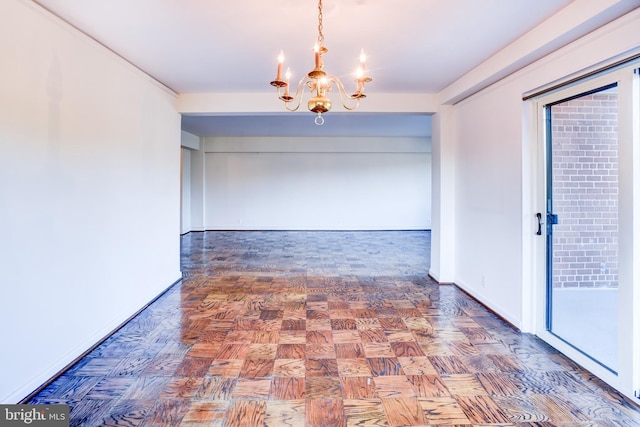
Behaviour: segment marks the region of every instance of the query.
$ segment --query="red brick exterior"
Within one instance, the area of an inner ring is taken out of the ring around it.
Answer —
[[[617,89],[613,88],[552,106],[553,206],[554,213],[558,215],[559,224],[554,226],[554,256],[553,287],[618,287],[618,172]]]

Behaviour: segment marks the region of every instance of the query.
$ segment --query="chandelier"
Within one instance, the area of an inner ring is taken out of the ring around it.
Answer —
[[[362,49],[360,56],[360,66],[357,71],[355,80],[356,86],[355,92],[349,95],[344,86],[337,76],[327,74],[324,70],[323,55],[329,50],[324,46],[323,23],[323,2],[319,0],[318,5],[318,37],[314,49],[315,68],[301,79],[298,84],[294,96],[290,92],[290,84],[291,72],[288,68],[283,79],[282,68],[284,61],[284,54],[281,50],[278,58],[277,75],[275,80],[269,84],[276,87],[278,98],[283,101],[288,111],[297,111],[303,100],[305,87],[309,88],[310,98],[307,104],[309,110],[317,114],[315,121],[317,125],[325,124],[322,114],[331,110],[332,103],[328,95],[334,85],[339,93],[341,102],[344,108],[348,110],[355,110],[360,105],[360,99],[365,98],[364,89],[366,83],[373,80],[366,75],[366,57]]]

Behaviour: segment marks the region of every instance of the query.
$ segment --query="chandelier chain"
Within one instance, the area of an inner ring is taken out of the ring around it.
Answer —
[[[322,0],[319,0],[318,7],[318,42],[319,47],[322,47],[323,45],[324,40],[324,36],[322,32],[323,26],[323,13],[322,9],[323,7]]]

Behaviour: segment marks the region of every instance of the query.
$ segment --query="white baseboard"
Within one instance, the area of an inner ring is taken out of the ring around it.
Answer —
[[[55,378],[71,367],[74,362],[101,343],[123,326],[143,309],[156,299],[162,295],[174,285],[183,278],[180,272],[178,278],[158,294],[151,297],[148,301],[141,304],[133,304],[122,311],[104,326],[83,340],[71,349],[64,355],[36,374],[15,390],[7,395],[0,398],[0,402],[7,403],[18,403]]]

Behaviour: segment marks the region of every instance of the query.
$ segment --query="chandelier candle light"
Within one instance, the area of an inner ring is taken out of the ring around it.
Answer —
[[[319,0],[318,5],[318,37],[314,49],[314,69],[300,80],[294,95],[290,95],[290,85],[291,71],[287,68],[283,79],[282,70],[284,62],[284,53],[281,51],[278,57],[277,74],[276,79],[269,84],[276,87],[279,99],[283,101],[288,111],[297,111],[301,104],[304,96],[304,86],[308,87],[311,95],[307,105],[309,110],[317,114],[315,121],[317,125],[325,124],[322,114],[331,110],[332,105],[331,101],[327,96],[334,84],[338,90],[343,107],[348,110],[355,110],[359,105],[361,98],[365,98],[364,90],[365,84],[373,80],[366,75],[366,57],[362,49],[360,56],[360,66],[356,73],[356,92],[350,95],[346,91],[342,83],[337,76],[327,74],[324,69],[323,55],[329,50],[323,45],[324,39],[323,30],[323,2]],[[347,105],[348,100],[356,100],[351,105]]]

